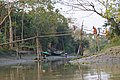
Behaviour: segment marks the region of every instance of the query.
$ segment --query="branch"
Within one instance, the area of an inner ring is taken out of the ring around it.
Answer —
[[[6,15],[0,23],[0,28],[1,26],[5,20],[10,14],[12,10],[13,9],[11,9],[8,14],[9,15]]]
[[[100,0],[96,0],[105,7],[107,6],[105,5],[103,0],[102,1]]]
[[[86,16],[80,17],[81,18],[85,18],[90,16],[93,15],[94,12],[92,12],[92,13]]]
[[[82,11],[94,11],[91,9],[87,9],[82,3],[76,4],[73,3],[71,4],[67,2],[61,2],[63,3],[59,3],[66,6],[70,6],[71,7],[76,8]],[[79,6],[80,6],[80,7],[79,8]]]
[[[86,0],[82,1],[84,0],[77,0],[78,4],[74,3],[71,3],[71,4],[68,2],[63,2],[60,4],[64,4],[64,5],[73,7],[79,9],[83,11],[92,11],[96,13],[106,19],[109,19],[103,15],[103,14],[99,12],[95,9],[95,5],[93,3]],[[105,5],[99,0],[98,1],[99,3],[103,5],[104,5],[105,8]],[[90,8],[89,9],[89,7],[90,7]]]
[[[88,9],[84,6],[87,4],[83,3],[82,3],[78,0],[77,1],[79,2],[80,6],[84,8],[86,10],[91,10],[89,9]]]
[[[2,5],[1,4],[0,8],[4,7],[6,4]]]
[[[106,19],[109,19],[107,18],[103,15],[101,14],[103,13],[100,13],[96,10],[94,4],[93,6],[93,2],[91,5],[93,9],[93,11],[102,17]]]

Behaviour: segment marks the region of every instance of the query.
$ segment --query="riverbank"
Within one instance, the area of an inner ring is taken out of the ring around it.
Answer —
[[[112,47],[108,49],[101,53],[98,53],[98,54],[87,57],[86,57],[79,59],[71,61],[69,62],[72,64],[120,64],[120,46],[116,46]]]
[[[35,58],[35,56],[29,56],[31,55],[28,56],[24,56],[23,58],[23,55],[21,59],[14,56],[15,57],[8,56],[0,57],[0,66],[15,65],[13,64],[25,63],[34,62],[31,60]]]
[[[24,56],[26,55],[22,56],[21,58],[11,57],[12,56],[3,57],[1,58],[0,56],[0,66],[5,66],[18,64],[23,63],[33,63],[39,60],[33,60],[36,58],[36,55],[28,55]],[[50,57],[46,57],[46,59],[43,59],[39,61],[44,62],[53,62],[63,60],[70,60],[77,57],[73,56],[67,56],[67,58],[62,56],[48,56]]]

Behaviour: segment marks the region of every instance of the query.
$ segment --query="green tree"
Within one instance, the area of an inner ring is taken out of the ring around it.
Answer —
[[[22,39],[22,37],[25,38],[33,37],[39,35],[44,35],[61,33],[68,33],[70,30],[68,26],[67,19],[62,15],[60,13],[58,9],[54,9],[53,5],[55,4],[50,0],[20,0],[12,3],[12,7],[11,8],[12,10],[10,15],[11,19],[11,23],[13,32],[13,40]],[[69,53],[74,52],[74,42],[75,42],[72,37],[72,36],[68,35],[70,36],[53,37],[51,37],[39,38],[40,46],[41,46],[43,50],[47,50],[49,42],[50,43],[52,43],[56,49],[63,50]],[[3,21],[1,29],[2,31],[2,36],[0,37],[0,41],[2,38],[2,40],[4,39],[4,35],[6,35],[6,40],[9,39],[10,35],[9,37],[9,19],[8,17]],[[2,16],[2,20],[7,14],[8,16],[7,9],[5,7],[1,7],[3,8],[0,8],[2,11],[1,13],[0,11],[0,15],[4,14],[6,14]],[[28,40],[30,41],[25,41],[23,45],[36,45],[35,40]],[[1,3],[4,5],[5,3],[6,2]],[[7,41],[3,41],[1,42],[5,42]],[[23,36],[20,35],[24,34],[23,35]]]

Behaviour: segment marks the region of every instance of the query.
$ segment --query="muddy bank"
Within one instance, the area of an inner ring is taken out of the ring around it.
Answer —
[[[0,66],[4,66],[17,64],[22,63],[32,63],[37,61],[39,60],[35,60],[36,56],[34,55],[30,55],[32,56],[22,56],[22,58],[20,59],[18,59],[14,57],[9,57],[5,58],[7,57],[3,58],[0,58]],[[46,57],[46,59],[42,59],[38,61],[45,62],[52,62],[64,60],[70,60],[76,58],[75,56],[67,56],[67,59],[66,57],[58,56],[48,56],[50,57]]]
[[[99,53],[99,54],[87,57],[86,57],[72,61],[70,61],[70,63],[75,64],[80,64],[78,63],[83,64],[120,64],[120,46],[114,46],[116,47],[112,47],[108,49],[104,52],[103,53]]]
[[[15,57],[7,56],[8,57],[4,57],[0,58],[0,66],[4,66],[16,64],[22,63],[26,63],[33,62],[33,60],[31,60],[35,58],[35,56],[27,56],[23,57],[20,59],[19,59]]]
[[[4,66],[16,64],[23,63],[27,63],[25,62],[29,63],[27,62],[34,62],[31,60],[22,60],[24,59],[19,60],[11,59],[0,59],[0,66]]]

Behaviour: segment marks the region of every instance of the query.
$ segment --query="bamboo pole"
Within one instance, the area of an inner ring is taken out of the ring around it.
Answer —
[[[16,44],[16,53],[17,51],[16,56],[18,60],[19,58],[19,47],[17,42]]]
[[[98,32],[97,39],[98,51],[99,53],[100,49],[100,42],[99,41],[101,28],[98,28]]]
[[[83,56],[83,24],[82,22],[81,34],[81,43],[80,44],[81,56]]]
[[[97,34],[94,34],[95,42],[95,52],[96,54],[98,49],[97,48]]]
[[[80,53],[81,56],[83,56],[83,40],[82,42],[83,38],[83,21],[82,24],[80,32],[80,40],[81,40],[80,44],[78,48],[77,55]]]
[[[97,36],[97,51],[99,52],[100,51],[99,40],[99,33]]]
[[[37,54],[37,59],[38,61],[40,57],[39,56],[39,41],[38,34],[38,30],[37,32],[36,42]]]
[[[68,33],[64,34],[54,34],[48,35],[36,36],[28,38],[21,40],[16,40],[11,42],[1,43],[0,46],[4,45],[11,44],[23,41],[25,41],[37,38],[37,37],[40,38],[47,37],[60,36],[66,36],[71,35],[71,33]]]
[[[22,20],[22,32],[21,32],[21,38],[22,38],[22,40],[24,39],[24,13],[26,13],[24,12],[25,5],[23,4],[23,9],[22,9],[22,19],[21,20]],[[24,43],[24,41],[22,41],[22,45]],[[24,3],[24,2],[23,2]]]

